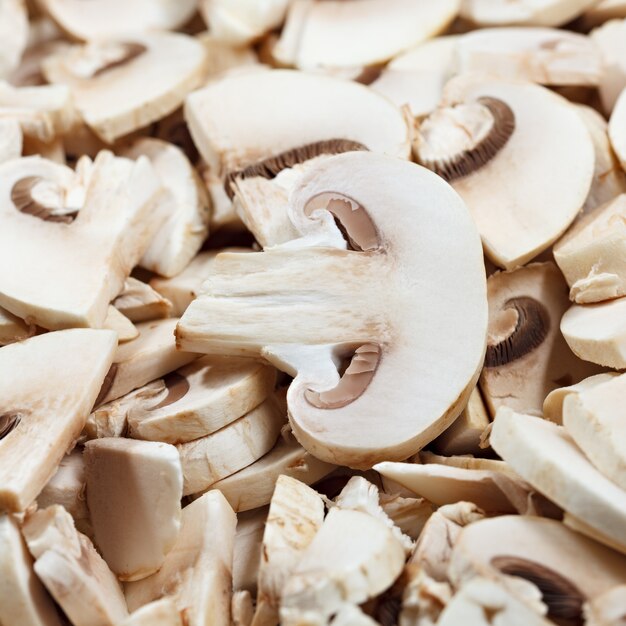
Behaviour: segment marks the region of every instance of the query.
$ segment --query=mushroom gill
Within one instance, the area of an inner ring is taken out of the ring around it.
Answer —
[[[15,411],[9,411],[0,415],[0,440],[4,438],[10,434],[19,424],[22,418],[22,413]]]
[[[11,199],[16,209],[25,214],[31,215],[45,221],[70,224],[76,217],[79,211],[63,206],[65,202],[64,195],[61,189],[54,184],[38,176],[27,176],[15,182],[11,191]]]

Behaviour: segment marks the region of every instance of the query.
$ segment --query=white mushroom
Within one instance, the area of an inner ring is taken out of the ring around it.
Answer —
[[[622,584],[614,587],[585,604],[584,608],[585,626],[623,626],[626,616],[626,585]]]
[[[599,86],[599,91],[603,107],[607,112],[611,112],[621,92],[626,86],[626,19],[615,19],[607,22],[600,27],[593,30],[590,35],[591,39],[596,43],[602,53],[605,65],[605,70]]]
[[[609,122],[609,135],[613,149],[619,159],[623,169],[626,171],[626,85],[616,103]]]
[[[5,345],[28,338],[35,334],[36,328],[32,325],[26,323],[21,319],[5,310],[0,307],[0,346]]]
[[[111,302],[115,307],[132,322],[139,322],[152,321],[156,319],[169,317],[172,310],[172,303],[147,284],[132,277],[130,277],[125,281],[123,291]]]
[[[211,80],[217,76],[225,72],[237,69],[258,69],[259,60],[254,48],[235,44],[230,44],[220,39],[213,29],[198,34],[196,37],[206,47],[208,58],[207,79]],[[259,3],[254,3],[258,6]]]
[[[0,6],[0,79],[7,77],[18,65],[27,44],[29,26],[27,9],[25,0],[4,0]]]
[[[0,119],[0,164],[21,157],[23,146],[23,139],[21,127],[17,120],[9,118],[10,119]]]
[[[415,540],[419,537],[426,523],[433,512],[433,505],[427,499],[403,495],[393,492],[393,489],[391,493],[381,492],[379,499],[380,505],[385,513],[404,534]]]
[[[132,613],[120,626],[184,626],[183,618],[173,598],[167,596],[151,602],[141,607]]]
[[[114,331],[117,335],[119,344],[135,339],[139,336],[139,332],[135,325],[115,307],[110,305],[107,310],[107,314],[103,323],[102,328]]]
[[[423,626],[436,623],[443,610],[450,600],[453,593],[451,587],[448,583],[434,580],[420,567],[409,564],[405,569],[405,575],[409,578],[403,591],[400,610],[398,616],[398,626]]]
[[[584,12],[579,21],[584,29],[601,24],[610,20],[622,18],[626,18],[626,0],[601,0]]]
[[[254,609],[252,597],[249,591],[237,591],[233,593],[231,605],[231,614],[232,626],[251,626],[254,614]]]
[[[233,590],[244,590],[256,596],[258,571],[261,558],[263,536],[268,515],[268,507],[263,507],[238,514],[237,528],[235,538],[233,564]]]

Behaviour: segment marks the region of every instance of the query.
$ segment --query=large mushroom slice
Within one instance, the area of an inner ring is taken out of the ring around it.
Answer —
[[[611,142],[613,148],[620,161],[622,167],[626,172],[626,85],[616,103],[609,122],[609,135]]]
[[[32,325],[28,324],[21,319],[13,315],[0,307],[0,346],[1,346],[28,338],[35,334],[36,328]]]
[[[599,368],[577,358],[567,345],[559,330],[559,323],[569,304],[567,287],[557,267],[552,262],[532,264],[509,272],[497,272],[487,279],[489,306],[489,328],[485,366],[481,374],[480,387],[491,415],[495,416],[499,406],[507,406],[517,411],[541,415],[544,398],[554,389],[577,382],[598,372]]]
[[[134,159],[144,156],[148,157],[161,180],[166,191],[161,201],[167,218],[155,236],[140,263],[142,267],[167,277],[175,276],[185,268],[198,252],[208,235],[210,211],[207,194],[198,175],[183,151],[174,145],[158,139],[146,138],[139,138],[130,146],[122,151],[122,155]]]
[[[183,617],[178,609],[174,600],[167,596],[149,603],[141,607],[132,613],[120,626],[184,626]]]
[[[335,0],[321,1],[295,0],[290,5],[286,23],[273,52],[274,57],[282,64],[309,70],[313,68],[352,68],[383,63],[400,53],[442,32],[457,15],[461,0],[440,0],[434,3],[427,0],[351,0],[347,1]]]
[[[145,578],[159,569],[177,540],[180,524],[183,476],[178,453],[174,446],[165,443],[136,441],[122,438],[106,438],[87,442],[84,452],[87,498],[96,543],[110,567],[120,580],[131,581]]]
[[[447,179],[467,204],[478,226],[486,253],[495,264],[508,270],[526,263],[550,245],[566,230],[584,204],[590,188],[594,171],[594,147],[584,123],[569,102],[539,85],[492,79],[486,76],[469,74],[453,79],[447,85],[439,108],[418,126],[414,149],[418,161]]]
[[[28,14],[25,0],[4,0],[0,6],[0,79],[7,77],[18,65],[27,44],[29,27]]]
[[[43,72],[50,83],[69,85],[78,110],[87,124],[103,140],[109,143],[170,113],[181,105],[186,95],[200,84],[205,72],[206,52],[202,43],[186,35],[161,32],[152,32],[141,34],[136,33],[117,39],[96,39],[86,44],[73,46],[50,56],[43,62]]]
[[[599,87],[599,91],[603,106],[607,112],[611,112],[621,92],[626,86],[626,19],[620,20],[616,19],[609,21],[600,27],[593,30],[590,35],[592,39],[598,46],[602,53],[605,65],[605,70]]]
[[[219,255],[203,295],[190,305],[176,329],[181,349],[227,354],[261,355],[296,377],[288,392],[289,415],[295,436],[310,453],[324,461],[366,468],[381,460],[404,460],[443,431],[462,410],[473,388],[484,353],[486,325],[485,280],[479,239],[467,210],[445,182],[413,164],[363,151],[325,158],[302,178],[291,196],[290,216],[303,238],[258,253]],[[343,376],[338,373],[339,359],[353,357]],[[336,216],[346,232],[347,243],[341,236],[333,220]],[[336,247],[322,247],[325,241]]]
[[[32,503],[54,473],[64,455],[74,444],[92,407],[113,357],[117,338],[113,332],[101,330],[77,329],[42,335],[0,348],[0,502],[0,510],[23,511]]]
[[[87,181],[70,169],[38,157],[23,158],[0,165],[0,215],[3,225],[0,231],[0,266],[15,268],[10,272],[4,272],[0,280],[0,305],[23,319],[49,329],[73,327],[101,327],[107,314],[109,303],[122,289],[125,280],[142,255],[164,217],[154,210],[161,189],[159,180],[146,158],[135,163],[103,151],[92,164],[82,161],[88,168]],[[41,254],[45,249],[46,263],[41,263]]]
[[[584,521],[587,525],[621,545],[626,545],[626,493],[594,467],[567,434],[564,428],[540,418],[521,414],[503,407],[498,412],[491,435],[491,445],[517,473],[567,512]]]
[[[140,581],[126,583],[125,592],[129,610],[134,611],[152,601],[167,595],[173,597],[188,626],[230,626],[230,609],[232,589],[232,573],[233,551],[236,523],[236,516],[222,495],[216,491],[211,491],[183,509],[181,528],[177,542],[169,553],[161,569],[151,576]]]
[[[125,281],[123,290],[112,302],[115,307],[126,317],[134,323],[139,322],[152,321],[156,319],[165,318],[169,317],[173,307],[171,302],[156,291],[148,284],[131,277]]]

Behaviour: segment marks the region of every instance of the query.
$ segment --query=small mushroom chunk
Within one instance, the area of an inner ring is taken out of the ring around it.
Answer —
[[[254,608],[251,594],[247,591],[237,591],[233,593],[231,608],[231,614],[232,626],[251,626],[254,613]]]
[[[256,597],[258,572],[261,559],[263,537],[268,515],[268,507],[261,508],[237,514],[238,520],[234,546],[233,569],[233,590],[245,590]]]
[[[626,585],[622,584],[615,587],[598,596],[584,605],[585,626],[623,626],[626,622]]]
[[[477,224],[487,256],[498,266],[509,270],[526,263],[549,246],[566,230],[584,204],[590,189],[594,171],[594,147],[584,123],[569,102],[545,88],[535,84],[492,79],[488,76],[467,74],[453,79],[447,84],[439,108],[420,123],[414,143],[414,152],[418,161],[448,180],[465,201]]]
[[[404,574],[408,579],[402,594],[401,606],[398,615],[398,626],[420,626],[436,623],[443,610],[450,600],[453,592],[450,585],[446,582],[437,581],[428,576],[421,567],[409,564],[405,569]]]
[[[113,301],[114,306],[133,323],[151,321],[157,319],[169,317],[172,310],[172,303],[160,294],[149,285],[134,278],[130,277],[125,281],[123,291]]]
[[[602,105],[606,112],[611,113],[622,91],[626,86],[626,19],[615,19],[607,22],[591,32],[590,36],[599,48],[603,56],[605,68],[599,88]]]
[[[114,39],[95,39],[83,45],[76,45],[49,56],[43,63],[43,71],[47,80],[54,84],[67,85],[70,89],[77,108],[87,125],[104,141],[109,143],[170,113],[181,105],[186,95],[202,82],[206,65],[206,52],[204,46],[192,37],[177,33],[157,32],[123,34]]]
[[[0,346],[2,346],[28,338],[35,334],[36,328],[32,325],[27,324],[25,321],[13,315],[4,309],[0,308]]]
[[[208,58],[207,79],[210,80],[221,74],[234,69],[259,69],[259,59],[254,48],[235,44],[231,44],[220,39],[214,30],[207,30],[196,35],[196,38],[203,43],[207,51]],[[254,6],[259,6],[257,2]]]
[[[259,253],[218,255],[202,296],[192,303],[176,328],[179,347],[208,353],[262,356],[295,378],[288,391],[289,417],[295,435],[306,450],[323,461],[364,469],[382,460],[407,458],[443,431],[461,411],[473,389],[484,354],[486,323],[484,269],[478,237],[466,208],[443,181],[414,164],[368,152],[354,152],[324,158],[308,171],[292,192],[289,212],[302,237]],[[337,369],[341,358],[352,358],[342,377]],[[339,221],[347,235],[344,240],[333,218]],[[447,358],[452,351],[460,358]]]
[[[173,598],[167,596],[149,603],[141,607],[132,613],[120,626],[184,626],[183,618]]]
[[[497,272],[487,279],[489,307],[489,328],[485,364],[479,383],[490,414],[494,416],[500,406],[507,406],[517,411],[540,415],[545,397],[554,389],[577,382],[598,372],[598,368],[577,358],[559,332],[559,323],[569,304],[566,285],[557,267],[552,262],[532,264],[509,272]]]
[[[0,348],[0,510],[23,511],[30,506],[52,476],[67,450],[72,448],[81,431],[112,360],[116,343],[116,334],[104,330],[75,329],[44,334]]]
[[[72,518],[61,506],[53,506],[29,515],[21,528],[30,551],[35,560],[34,568],[37,575],[74,626],[116,626],[128,616],[125,599],[117,579],[87,537],[76,531]]]
[[[380,505],[385,513],[404,534],[415,540],[419,537],[425,525],[433,512],[433,505],[426,499],[397,494],[394,490],[389,490],[391,493],[380,492]]]
[[[286,420],[284,413],[278,408],[274,400],[270,397],[247,414],[210,435],[191,441],[177,445],[181,460],[184,477],[184,495],[194,494],[206,490],[218,481],[252,464],[272,449]]]
[[[94,531],[95,542],[112,570],[121,581],[140,580],[157,571],[174,545],[179,534],[183,477],[179,456],[174,446],[165,443],[136,441],[122,438],[105,438],[87,442],[84,454],[88,504]]]
[[[162,182],[166,192],[160,200],[167,218],[155,236],[140,263],[142,267],[167,277],[175,276],[185,268],[197,253],[208,235],[210,211],[209,202],[206,191],[197,173],[182,150],[176,146],[158,139],[148,138],[139,138],[122,151],[122,155],[134,159],[145,156],[149,159]]]
[[[7,77],[19,64],[22,55],[27,46],[29,26],[27,7],[25,0],[5,0],[0,6],[0,79]]]
[[[616,103],[609,122],[609,135],[611,142],[613,148],[620,161],[622,167],[626,172],[626,85]]]
[[[562,427],[542,419],[517,413],[503,406],[498,412],[491,435],[491,443],[496,452],[524,479],[567,512],[582,520],[589,526],[621,545],[626,545],[626,493],[594,467]]]
[[[0,119],[0,164],[21,157],[23,146],[23,136],[20,124],[16,119]]]
[[[61,621],[54,604],[33,570],[33,560],[20,533],[17,522],[12,516],[2,514],[0,518],[0,579],[3,583],[0,587],[0,623],[10,625],[31,626],[61,626]]]
[[[232,590],[232,575],[233,549],[236,524],[236,516],[222,495],[216,491],[211,491],[183,509],[181,527],[177,542],[169,553],[161,569],[151,576],[140,581],[126,583],[125,591],[129,609],[135,611],[150,602],[166,595],[173,597],[179,612],[183,615],[188,626],[230,626],[230,610]]]
[[[139,336],[139,332],[135,325],[115,307],[111,305],[108,308],[106,317],[103,324],[103,328],[116,332],[120,344],[134,339]]]
[[[286,23],[273,52],[274,57],[283,65],[290,65],[307,70],[318,68],[351,68],[374,65],[386,62],[397,54],[433,37],[446,29],[459,12],[460,0],[440,0],[434,3],[427,0],[370,0],[365,4],[355,0],[333,0],[311,3],[306,0],[293,0],[290,5]]]

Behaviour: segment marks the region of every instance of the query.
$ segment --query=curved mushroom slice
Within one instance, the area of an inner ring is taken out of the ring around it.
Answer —
[[[76,329],[40,335],[0,349],[0,487],[0,510],[23,511],[32,503],[54,473],[64,455],[74,444],[81,430],[112,360],[117,339],[113,332],[101,330]]]
[[[102,326],[105,329],[111,330],[117,333],[119,343],[122,343],[133,340],[139,336],[139,332],[135,325],[116,308],[111,305],[108,308],[107,315]]]
[[[609,122],[609,135],[612,146],[616,154],[619,159],[623,169],[626,171],[626,85],[616,103]]]
[[[295,227],[307,237],[255,254],[218,256],[212,276],[204,286],[206,293],[192,303],[178,325],[177,334],[180,347],[212,353],[261,355],[296,377],[288,392],[289,417],[296,437],[310,453],[324,461],[366,468],[383,459],[405,459],[441,432],[457,416],[472,390],[484,353],[486,322],[483,262],[476,232],[466,209],[446,184],[418,166],[365,151],[325,158],[305,176],[293,192],[290,210]],[[354,250],[319,247],[321,240],[339,244],[333,215],[340,219]],[[334,358],[353,354],[352,362],[341,378]],[[382,415],[388,428],[380,429]],[[453,237],[456,243],[452,249],[447,244]]]
[[[18,624],[22,626],[61,626],[62,623],[53,602],[33,571],[33,560],[27,549],[16,521],[11,515],[0,515],[0,577],[2,581],[0,592],[0,621],[4,624]]]
[[[184,477],[184,496],[206,490],[216,482],[252,464],[273,448],[286,419],[271,397],[257,407],[236,421],[209,435],[177,446],[180,454]]]
[[[605,68],[599,88],[600,97],[604,108],[606,112],[611,112],[621,92],[626,86],[626,19],[621,20],[612,20],[591,32],[590,36],[602,52]]]
[[[6,345],[12,343],[28,338],[35,334],[36,328],[32,325],[27,324],[21,319],[13,315],[0,307],[0,346]]]
[[[148,578],[124,585],[129,610],[134,611],[152,601],[163,597],[164,593],[173,597],[177,607],[189,626],[229,626],[232,582],[233,547],[237,520],[236,516],[222,495],[216,491],[211,491],[183,509],[181,529],[176,543],[167,556],[160,570]]]
[[[139,322],[152,321],[156,319],[169,317],[173,307],[171,302],[160,294],[149,285],[134,278],[130,277],[125,281],[123,291],[112,301],[115,308],[131,321],[135,323]]]
[[[626,545],[626,493],[597,470],[588,460],[567,434],[564,428],[543,419],[517,413],[504,407],[498,411],[491,435],[491,444],[498,454],[523,478],[567,512],[581,519],[588,525],[621,545]]]
[[[477,224],[487,256],[499,266],[508,269],[524,264],[545,249],[563,233],[583,206],[591,185],[594,169],[594,153],[593,144],[585,125],[569,102],[539,85],[494,80],[481,75],[465,75],[452,80],[446,87],[440,108],[422,122],[417,131],[414,149],[418,161],[447,179],[466,202]]]
[[[175,600],[167,596],[149,603],[141,607],[132,613],[120,626],[184,626],[183,622],[183,618],[176,606]]]
[[[305,0],[294,0],[290,5],[285,26],[273,52],[274,56],[280,63],[306,69],[330,67],[351,68],[379,64],[410,48],[439,34],[451,23],[458,13],[461,0],[441,0],[435,3],[424,0],[368,0],[364,3],[359,1],[330,0],[323,2],[309,2]]]
[[[479,383],[489,411],[493,417],[500,406],[507,406],[517,411],[541,415],[543,402],[547,395],[556,388],[574,383],[598,372],[598,368],[577,358],[570,349],[559,331],[559,323],[569,304],[566,284],[554,263],[536,263],[510,272],[498,272],[488,278],[487,285],[490,313],[489,329],[485,364]]]
[[[273,367],[250,359],[205,357],[167,376],[161,383],[162,393],[156,395],[150,405],[140,402],[137,407],[130,406],[127,415],[131,438],[178,443],[194,440],[210,434],[228,425],[255,408],[269,396],[275,385],[276,373]]]
[[[29,25],[27,8],[24,0],[5,0],[0,6],[0,45],[0,79],[7,77],[18,65],[27,44]]]
[[[53,506],[29,515],[21,528],[31,554],[35,559],[34,570],[74,626],[116,626],[128,616],[124,595],[116,578],[88,538],[76,531],[72,518],[61,506]]]
[[[589,626],[623,626],[626,621],[626,585],[622,584],[615,587],[598,596],[584,606],[585,625]]]
[[[155,236],[140,262],[141,266],[164,276],[169,277],[179,274],[196,255],[208,235],[210,210],[207,194],[198,175],[181,149],[167,142],[150,138],[139,138],[126,149],[122,150],[122,155],[134,159],[145,156],[150,160],[166,191],[161,201],[165,213],[168,217]]]
[[[597,86],[603,73],[603,63],[599,49],[587,36],[563,30],[548,28],[509,28],[483,29],[466,34],[458,39],[457,49],[459,68],[459,73],[476,71],[485,72],[505,80],[515,79],[526,80],[545,85],[574,85]]]
[[[217,176],[239,170],[259,160],[312,143],[334,139],[343,139],[361,143],[370,150],[404,158],[410,156],[409,131],[401,111],[384,98],[362,85],[332,77],[287,70],[274,70],[228,75],[191,94],[185,103],[185,116],[195,143],[205,161]]]
[[[204,75],[206,63],[206,52],[204,46],[194,38],[181,34],[152,32],[141,34],[134,34],[115,40],[94,40],[84,45],[77,45],[48,57],[43,64],[43,72],[50,83],[69,85],[77,108],[87,124],[103,140],[109,143],[170,113],[181,105],[186,95],[200,84]]]
[[[196,9],[196,2],[192,0],[179,0],[172,2],[165,0],[135,0],[130,3],[123,0],[92,0],[86,5],[80,0],[41,0],[40,4],[43,10],[54,19],[61,28],[74,39],[90,40],[121,36],[130,33],[158,30],[174,30],[184,25],[193,15]]]
[[[11,119],[0,119],[0,164],[21,157],[23,146],[23,137],[21,127],[18,121]]]

